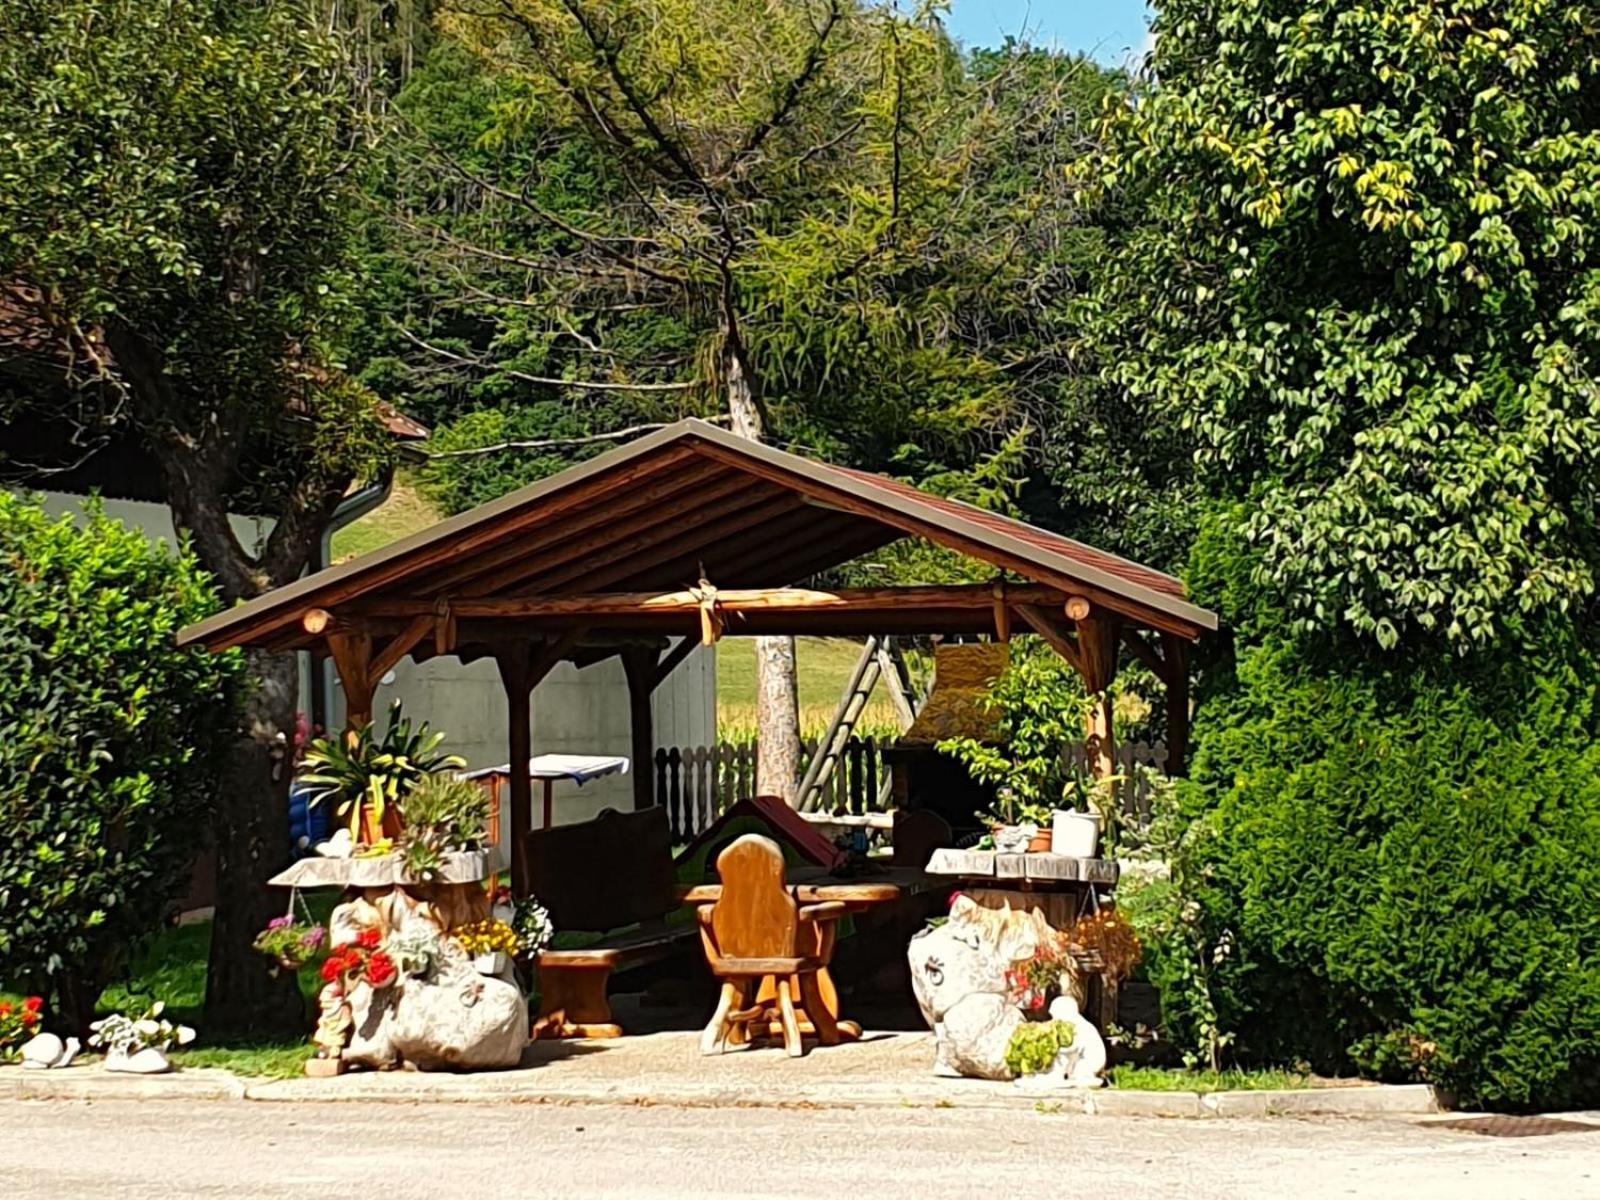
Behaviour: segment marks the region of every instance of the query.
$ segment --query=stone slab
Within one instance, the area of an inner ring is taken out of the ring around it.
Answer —
[[[0,1097],[39,1100],[236,1100],[245,1098],[246,1088],[242,1081],[226,1070],[202,1068],[179,1069],[160,1075],[136,1075],[107,1071],[96,1062],[84,1062],[64,1069],[48,1070],[26,1070],[19,1067],[0,1069]]]
[[[995,853],[991,851],[977,851],[942,848],[934,851],[925,870],[929,874],[950,875],[968,877],[992,877],[995,872]]]
[[[926,869],[928,874],[957,876],[967,878],[992,878],[1047,883],[1076,882],[1114,884],[1120,876],[1120,866],[1115,860],[1076,857],[1051,853],[1005,853],[944,848],[934,852]]]
[[[391,855],[367,858],[333,858],[314,855],[301,859],[268,881],[270,885],[305,889],[339,887],[383,887],[424,882],[405,871],[400,855]],[[478,882],[505,868],[497,851],[454,852],[444,855],[435,882],[453,884]]]

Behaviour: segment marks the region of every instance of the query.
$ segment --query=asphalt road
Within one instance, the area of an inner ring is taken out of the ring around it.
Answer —
[[[1183,1121],[930,1109],[803,1110],[460,1104],[287,1104],[166,1100],[149,1102],[0,1102],[0,1197],[371,1197],[381,1199],[508,1196],[524,1200],[614,1197],[706,1198],[825,1197],[843,1200],[1065,1197],[1227,1197],[1402,1197],[1406,1200],[1537,1197],[1600,1198],[1600,1132],[1501,1140],[1400,1122],[1298,1119]]]

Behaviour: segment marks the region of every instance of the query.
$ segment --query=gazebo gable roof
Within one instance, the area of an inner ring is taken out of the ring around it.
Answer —
[[[286,586],[184,629],[179,642],[218,649],[245,644],[285,649],[312,643],[299,621],[309,609],[345,610],[396,598],[418,601],[675,589],[693,583],[702,572],[721,588],[783,588],[905,536],[917,536],[1023,577],[1079,593],[1133,623],[1192,638],[1217,626],[1214,614],[1187,601],[1182,581],[1081,542],[871,473],[824,464],[747,440],[701,420],[682,421],[387,546]]]

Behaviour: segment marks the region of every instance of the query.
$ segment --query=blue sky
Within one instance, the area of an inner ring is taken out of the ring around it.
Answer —
[[[1120,64],[1145,44],[1148,16],[1143,0],[953,0],[946,23],[951,33],[963,43],[973,47],[998,45],[1009,35],[1026,30],[1034,42],[1089,53],[1105,63]]]

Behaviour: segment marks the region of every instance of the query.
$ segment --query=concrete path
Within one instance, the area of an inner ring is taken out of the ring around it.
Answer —
[[[0,1156],[0,1197],[21,1198],[371,1196],[391,1200],[468,1196],[749,1200],[765,1197],[945,1200],[980,1196],[1015,1200],[1092,1194],[1125,1200],[1284,1197],[1307,1200],[1402,1196],[1409,1200],[1509,1200],[1600,1195],[1600,1132],[1496,1140],[1408,1121],[1275,1119],[1198,1122],[957,1109],[808,1110],[535,1105],[227,1103],[172,1101],[12,1102],[0,1105],[6,1152]]]
[[[934,1077],[932,1036],[927,1033],[867,1033],[859,1043],[813,1049],[803,1058],[791,1059],[776,1045],[707,1057],[700,1055],[695,1033],[670,1031],[606,1041],[534,1043],[518,1070],[460,1075],[404,1071],[355,1073],[336,1078],[241,1081],[224,1072],[190,1070],[168,1077],[144,1079],[111,1075],[93,1066],[36,1073],[0,1067],[0,1098],[91,1100],[130,1098],[244,1099],[277,1102],[445,1102],[646,1105],[727,1108],[951,1108],[1171,1117],[1256,1116],[1311,1113],[1356,1116],[1418,1115],[1434,1110],[1433,1097],[1426,1087],[1355,1087],[1198,1095],[1188,1092],[1143,1092],[1115,1089],[1036,1096],[1004,1083]]]

